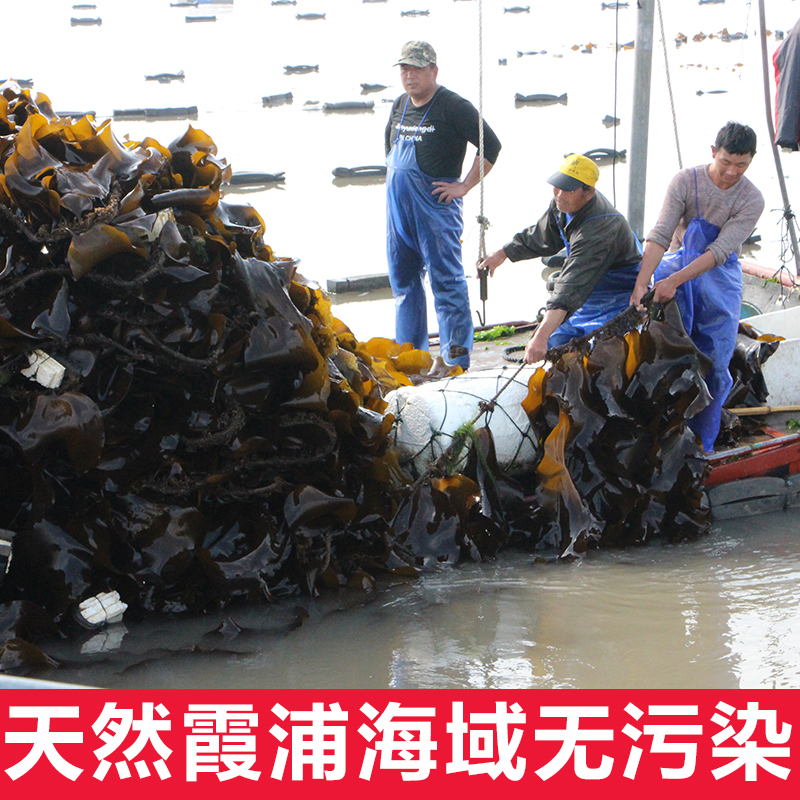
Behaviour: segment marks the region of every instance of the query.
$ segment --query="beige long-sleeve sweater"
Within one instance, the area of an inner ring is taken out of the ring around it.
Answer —
[[[723,190],[714,184],[708,173],[708,165],[685,169],[677,173],[670,183],[658,220],[645,239],[673,251],[679,249],[689,223],[695,216],[700,216],[721,229],[718,238],[707,247],[714,255],[717,267],[725,262],[731,253],[741,254],[742,243],[751,235],[763,211],[765,203],[761,193],[750,180],[743,175],[731,189]],[[697,177],[697,197],[699,201],[699,213],[695,197],[695,170]]]

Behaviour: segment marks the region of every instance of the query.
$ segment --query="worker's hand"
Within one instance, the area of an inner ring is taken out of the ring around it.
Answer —
[[[529,341],[526,346],[523,357],[524,362],[528,364],[533,364],[544,360],[548,349],[546,336],[539,336],[537,332]]]
[[[649,290],[649,286],[641,286],[637,283],[635,286],[630,299],[629,304],[635,306],[640,309],[642,308],[642,299]]]
[[[449,204],[454,198],[462,198],[467,194],[468,189],[462,181],[433,181],[434,189],[432,193],[438,197],[438,201]]]
[[[654,302],[661,303],[665,303],[674,298],[679,285],[674,276],[678,273],[674,273],[666,278],[656,282],[654,286]]]
[[[491,277],[497,268],[506,261],[507,257],[503,248],[501,248],[485,258],[482,262],[478,263],[478,270],[488,270]]]

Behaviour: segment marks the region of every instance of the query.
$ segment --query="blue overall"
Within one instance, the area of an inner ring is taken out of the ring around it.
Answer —
[[[689,422],[690,428],[702,438],[704,450],[712,453],[719,432],[722,407],[733,383],[728,367],[736,345],[742,297],[742,273],[739,259],[734,251],[722,265],[717,266],[678,287],[676,295],[685,329],[699,350],[712,359],[712,367],[705,380],[713,401]],[[654,274],[655,281],[661,280],[686,266],[703,254],[720,233],[720,229],[700,216],[697,183],[697,174],[695,169],[695,180],[697,216],[689,223],[680,249],[664,256]]]
[[[440,352],[446,362],[468,369],[474,334],[467,284],[461,259],[462,201],[458,197],[449,203],[439,202],[433,192],[435,180],[455,181],[451,178],[431,178],[421,171],[417,163],[413,134],[404,138],[401,121],[397,136],[387,157],[387,256],[390,281],[395,300],[396,342],[411,342],[416,349],[428,350],[427,306],[423,277],[427,267],[433,293],[439,329]],[[403,111],[403,121],[408,105],[408,99]]]
[[[600,327],[628,308],[631,295],[633,291],[640,266],[640,261],[628,266],[615,269],[609,269],[580,308],[559,326],[548,339],[548,347],[558,347],[573,338],[586,335]],[[570,245],[565,232],[559,225],[559,231],[566,248],[567,256],[570,252]],[[618,216],[611,214],[603,214],[587,218],[584,222],[606,216]]]

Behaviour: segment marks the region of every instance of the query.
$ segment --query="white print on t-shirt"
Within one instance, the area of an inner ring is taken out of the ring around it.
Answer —
[[[400,125],[398,138],[405,141],[413,141],[417,142],[422,141],[422,134],[435,132],[435,125],[431,124],[426,126],[412,125]]]

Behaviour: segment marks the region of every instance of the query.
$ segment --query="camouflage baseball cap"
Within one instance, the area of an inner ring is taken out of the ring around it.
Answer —
[[[419,67],[424,67],[430,65],[436,65],[436,55],[435,51],[431,45],[424,41],[417,40],[408,42],[402,47],[400,59],[396,62],[395,66],[404,64]]]

